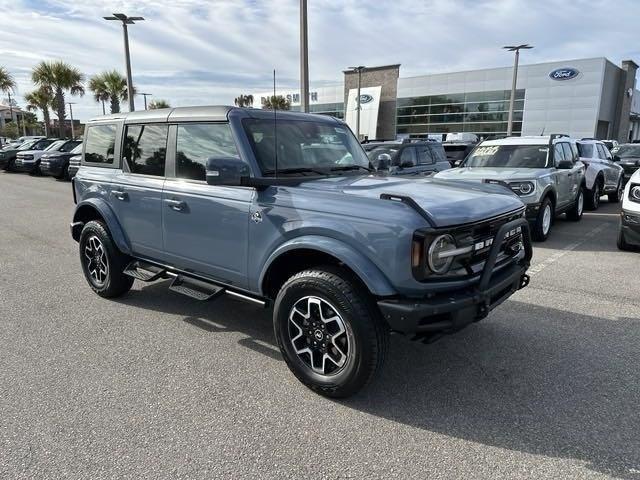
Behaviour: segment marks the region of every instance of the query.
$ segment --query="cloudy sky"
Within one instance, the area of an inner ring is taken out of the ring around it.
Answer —
[[[299,33],[298,0],[117,0],[0,0],[0,11],[4,12],[0,40],[0,64],[13,73],[18,83],[17,101],[22,104],[21,95],[31,90],[30,71],[41,60],[61,59],[77,67],[88,77],[106,69],[116,68],[124,73],[122,30],[118,23],[101,20],[103,16],[116,12],[144,16],[146,20],[129,28],[134,82],[139,90],[167,100],[174,106],[230,103],[240,93],[268,90],[271,86],[271,71],[276,68],[281,87],[296,87],[299,74],[298,49]],[[524,54],[523,63],[604,56],[615,62],[630,58],[640,63],[640,43],[638,39],[640,0],[557,0],[309,0],[310,79],[313,85],[341,82],[341,69],[353,64],[374,65],[401,63],[401,76],[511,65],[512,56],[499,48],[504,44],[528,42],[537,48]],[[88,92],[74,108],[74,117],[85,120],[102,112]]]

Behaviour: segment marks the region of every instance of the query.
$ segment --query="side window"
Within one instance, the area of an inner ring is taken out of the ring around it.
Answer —
[[[416,152],[414,147],[407,147],[402,150],[399,160],[401,167],[411,167],[416,165]]]
[[[569,143],[564,142],[561,144],[564,150],[565,159],[570,161],[575,162],[576,159],[574,157]]]
[[[164,176],[168,127],[168,125],[162,125],[147,124],[143,125],[127,125],[126,127],[123,151],[123,157],[127,164],[131,173],[158,176]]]
[[[605,153],[606,148],[601,144],[596,144],[596,146],[598,153],[598,157],[601,159],[605,160],[608,158],[606,152]]]
[[[176,159],[176,176],[179,178],[206,181],[206,160],[211,157],[238,157],[237,151],[229,124],[188,124],[177,126]]]
[[[420,145],[416,147],[417,157],[417,164],[434,164],[434,159],[431,154],[431,151],[427,145]]]
[[[560,162],[565,160],[565,155],[564,150],[561,143],[556,143],[554,147],[554,158],[555,166],[557,166]]]
[[[89,126],[87,130],[84,160],[85,162],[94,163],[113,164],[114,158],[116,128],[116,124],[105,124],[99,125]]]
[[[574,162],[578,160],[580,156],[577,144],[575,143],[571,143],[570,145],[573,156]]]

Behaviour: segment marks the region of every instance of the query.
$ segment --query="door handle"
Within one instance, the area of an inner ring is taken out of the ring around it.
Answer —
[[[118,199],[123,201],[127,199],[128,197],[127,193],[123,191],[116,190],[112,190],[112,192],[111,193]]]
[[[573,173],[569,172],[568,174],[568,178],[569,177],[573,176]]]
[[[173,199],[165,199],[165,201],[168,207],[176,211],[182,211],[186,207],[186,203],[182,201]]]

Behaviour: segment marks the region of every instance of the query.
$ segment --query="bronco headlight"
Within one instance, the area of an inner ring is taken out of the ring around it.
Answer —
[[[524,181],[522,182],[511,182],[508,184],[510,189],[515,193],[520,196],[524,196],[529,195],[535,192],[535,183],[528,181]]]
[[[456,248],[455,242],[452,236],[448,234],[438,236],[434,239],[429,247],[427,255],[427,263],[430,270],[437,274],[445,274],[449,269],[454,259]]]
[[[631,201],[640,203],[640,185],[635,185],[630,188],[629,194],[629,198]]]

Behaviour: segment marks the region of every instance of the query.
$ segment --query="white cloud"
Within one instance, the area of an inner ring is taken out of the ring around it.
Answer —
[[[281,86],[295,86],[299,75],[298,46],[298,0],[214,0],[130,1],[0,0],[0,10],[11,13],[12,22],[5,22],[0,40],[0,64],[14,73],[19,84],[18,101],[25,92],[31,90],[30,70],[41,59],[61,59],[80,68],[88,76],[113,67],[123,71],[122,31],[117,23],[102,20],[102,16],[121,11],[131,15],[143,15],[147,20],[130,27],[130,36],[134,81],[141,90],[153,93],[155,98],[165,98],[174,105],[230,103],[238,93],[269,89],[272,68],[276,68]],[[522,56],[525,63],[585,57],[605,56],[617,62],[624,58],[638,58],[635,19],[640,16],[640,3],[635,0],[618,0],[615,9],[624,15],[612,15],[611,2],[602,0],[552,1],[500,0],[309,0],[310,77],[315,83],[340,82],[342,69],[355,63],[369,65],[401,63],[401,76],[509,65],[513,58],[499,47],[514,42],[529,42],[537,47]],[[74,108],[74,114],[83,120],[101,113],[101,108],[88,93]]]

